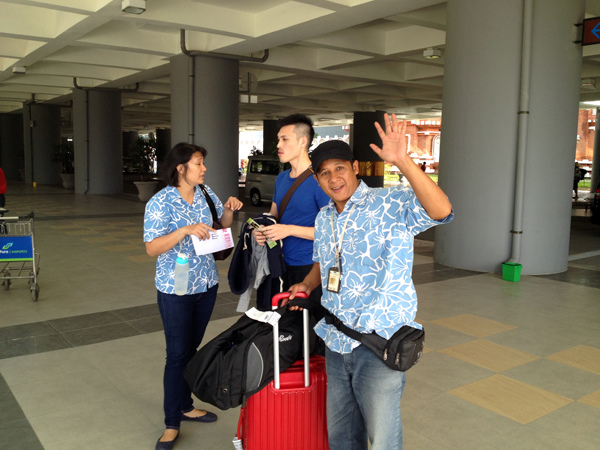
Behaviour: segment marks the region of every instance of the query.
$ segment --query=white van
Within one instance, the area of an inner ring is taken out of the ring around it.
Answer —
[[[245,188],[245,197],[250,198],[252,205],[259,206],[265,201],[272,202],[273,198],[276,178],[284,169],[277,156],[267,155],[257,155],[255,156],[250,156],[247,169]]]

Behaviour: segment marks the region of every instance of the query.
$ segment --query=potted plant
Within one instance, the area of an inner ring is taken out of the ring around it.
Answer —
[[[60,144],[55,147],[55,152],[52,157],[52,162],[60,162],[61,166],[61,174],[60,174],[64,188],[71,189],[74,187],[74,149],[72,141],[67,141]]]
[[[132,172],[139,174],[139,181],[133,181],[138,189],[138,196],[142,202],[148,201],[156,191],[157,180],[152,179],[154,175],[153,170],[156,157],[156,141],[154,135],[150,134],[148,138],[140,136],[130,145],[126,152],[126,156],[130,162]]]

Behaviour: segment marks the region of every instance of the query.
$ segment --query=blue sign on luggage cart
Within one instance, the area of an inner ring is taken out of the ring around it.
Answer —
[[[12,236],[10,237],[0,237],[0,262],[5,261],[33,261],[33,245],[32,236]]]

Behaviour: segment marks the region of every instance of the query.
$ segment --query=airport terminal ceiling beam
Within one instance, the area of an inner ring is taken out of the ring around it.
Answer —
[[[81,90],[107,91],[120,92],[137,92],[139,89],[139,83],[136,83],[136,86],[133,88],[121,88],[99,87],[83,87],[78,85],[76,77],[73,77],[73,85],[76,89]]]
[[[263,50],[263,57],[254,57],[250,56],[236,55],[213,52],[208,52],[196,50],[191,50],[187,49],[186,44],[186,33],[185,29],[180,29],[180,44],[182,53],[188,56],[203,56],[235,60],[240,61],[245,61],[259,63],[264,63],[269,57],[269,50],[267,49]]]

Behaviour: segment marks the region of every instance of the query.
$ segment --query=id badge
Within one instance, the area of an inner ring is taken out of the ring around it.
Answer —
[[[327,291],[338,293],[340,292],[341,284],[341,275],[340,270],[336,267],[331,267],[328,272]]]

